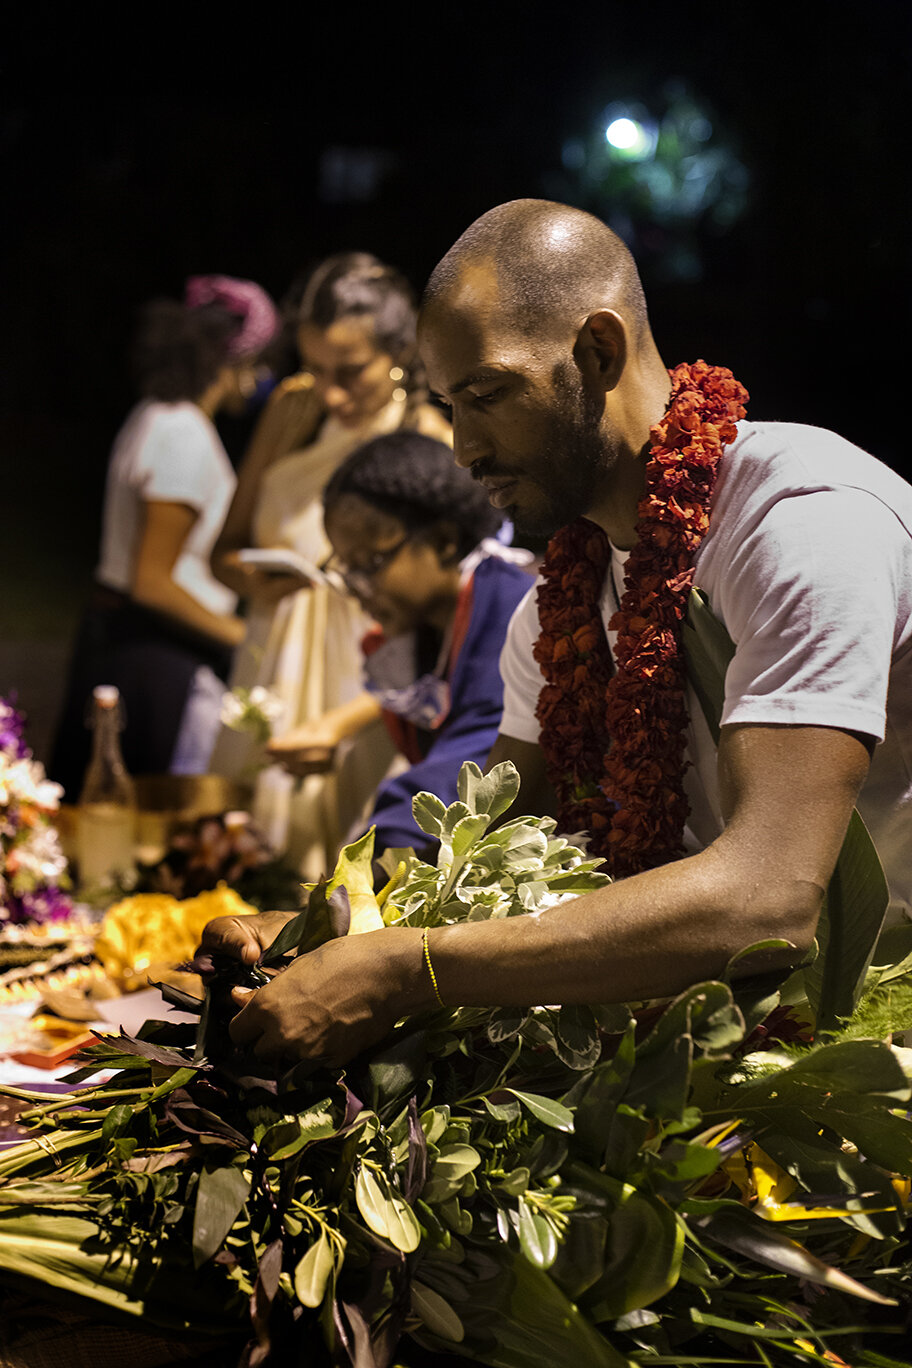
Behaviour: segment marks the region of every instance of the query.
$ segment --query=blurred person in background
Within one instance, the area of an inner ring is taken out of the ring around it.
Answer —
[[[352,454],[331,478],[324,494],[325,527],[333,552],[324,568],[346,585],[375,624],[363,642],[366,692],[273,741],[267,749],[294,774],[322,772],[332,764],[338,745],[380,716],[409,767],[381,782],[368,823],[376,825],[375,850],[428,844],[412,817],[412,797],[426,789],[449,803],[456,800],[458,769],[466,759],[483,766],[500,726],[503,690],[498,661],[510,617],[532,582],[523,567],[532,561],[531,553],[508,549],[495,539],[503,517],[491,507],[486,490],[454,464],[450,447],[420,433],[406,429],[377,438]]]
[[[280,383],[270,397],[239,472],[238,487],[212,557],[212,568],[224,585],[248,600],[248,634],[235,660],[231,681],[233,687],[266,686],[282,705],[277,734],[318,719],[329,710],[351,702],[363,692],[360,641],[370,623],[355,598],[305,576],[257,568],[243,560],[247,548],[285,549],[318,566],[331,551],[323,526],[322,490],[343,461],[367,440],[406,428],[450,443],[450,427],[440,411],[429,404],[415,343],[416,313],[413,292],[400,273],[366,252],[337,254],[321,263],[309,276],[294,320],[302,371]],[[381,726],[376,722],[337,750],[331,770],[298,781],[279,764],[267,765],[256,777],[253,814],[275,848],[284,849],[306,877],[316,877],[333,866],[340,839],[369,802],[395,753]],[[232,777],[247,777],[265,756],[248,737],[225,728],[213,754],[212,769]]]
[[[190,278],[183,301],[155,300],[143,308],[133,347],[133,367],[141,397],[115,439],[106,482],[100,553],[93,591],[75,646],[66,694],[49,771],[75,802],[91,749],[85,714],[95,684],[116,684],[124,704],[125,728],[121,739],[125,763],[131,774],[205,773],[218,729],[221,700],[233,650],[244,639],[245,625],[235,613],[236,595],[213,576],[208,559],[232,498],[237,481],[213,421],[220,408],[241,406],[256,386],[258,359],[277,331],[279,316],[269,296],[254,282],[215,275]]]

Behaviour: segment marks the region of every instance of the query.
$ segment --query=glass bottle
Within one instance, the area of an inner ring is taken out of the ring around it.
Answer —
[[[93,691],[92,711],[89,724],[94,730],[92,753],[86,772],[79,803],[77,852],[80,884],[86,886],[115,884],[129,886],[135,873],[134,848],[136,825],[136,801],[134,785],[124,765],[119,736],[123,723],[119,691],[114,685],[99,685]]]

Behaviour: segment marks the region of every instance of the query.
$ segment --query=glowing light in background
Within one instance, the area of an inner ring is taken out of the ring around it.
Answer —
[[[706,244],[727,231],[746,209],[751,179],[722,120],[684,80],[672,80],[642,101],[629,98],[612,102],[594,119],[589,131],[565,140],[561,151],[562,173],[549,179],[551,197],[579,204],[606,219],[641,256],[651,256],[657,278],[692,280],[701,277]]]
[[[606,130],[606,140],[617,149],[629,149],[635,146],[640,137],[641,131],[636,122],[624,116],[613,120]]]
[[[642,107],[612,106],[606,113],[605,139],[611,150],[610,155],[627,162],[638,162],[651,159],[655,152],[658,139],[658,127]]]

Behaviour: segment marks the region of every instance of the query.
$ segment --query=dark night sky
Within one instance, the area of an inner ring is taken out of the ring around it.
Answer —
[[[435,261],[476,214],[507,198],[550,193],[566,138],[585,134],[613,98],[649,95],[671,77],[685,79],[725,125],[752,177],[749,210],[733,229],[710,242],[703,280],[673,287],[646,276],[654,332],[667,362],[702,356],[731,366],[752,392],[754,415],[805,420],[836,428],[902,469],[908,445],[896,392],[906,393],[901,332],[909,304],[909,5],[906,0],[869,0],[862,6],[810,3],[583,3],[533,19],[531,6],[486,4],[323,8],[318,21],[276,17],[278,9],[227,13],[163,8],[97,12],[35,5],[7,31],[1,60],[3,177],[9,243],[2,270],[5,329],[0,423],[8,531],[6,580],[23,553],[41,564],[29,602],[34,630],[57,630],[72,601],[94,558],[101,484],[111,438],[131,399],[124,356],[135,306],[153,294],[178,293],[187,274],[201,270],[250,275],[280,296],[301,269],[330,250],[362,246],[400,265],[419,288]],[[364,204],[326,204],[317,196],[319,157],[329,145],[386,149],[393,162],[377,196]],[[129,38],[114,26],[117,12],[129,17]]]

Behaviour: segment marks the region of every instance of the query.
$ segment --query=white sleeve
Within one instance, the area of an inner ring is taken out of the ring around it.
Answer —
[[[737,649],[726,676],[723,724],[747,723],[827,726],[861,732],[882,740],[885,732],[886,702],[892,653],[899,643],[904,610],[901,601],[912,577],[912,542],[893,512],[881,500],[863,491],[841,488],[794,495],[777,501],[736,549],[719,590],[719,609]]]
[[[207,434],[192,413],[179,410],[158,418],[147,435],[140,462],[142,472],[139,490],[143,500],[182,503],[198,510],[202,509],[211,493],[212,445]]]
[[[535,714],[538,697],[544,682],[540,669],[531,652],[540,632],[535,584],[514,609],[500,657],[500,670],[504,686],[504,703],[500,729],[501,734],[523,741],[538,743],[540,730]]]

